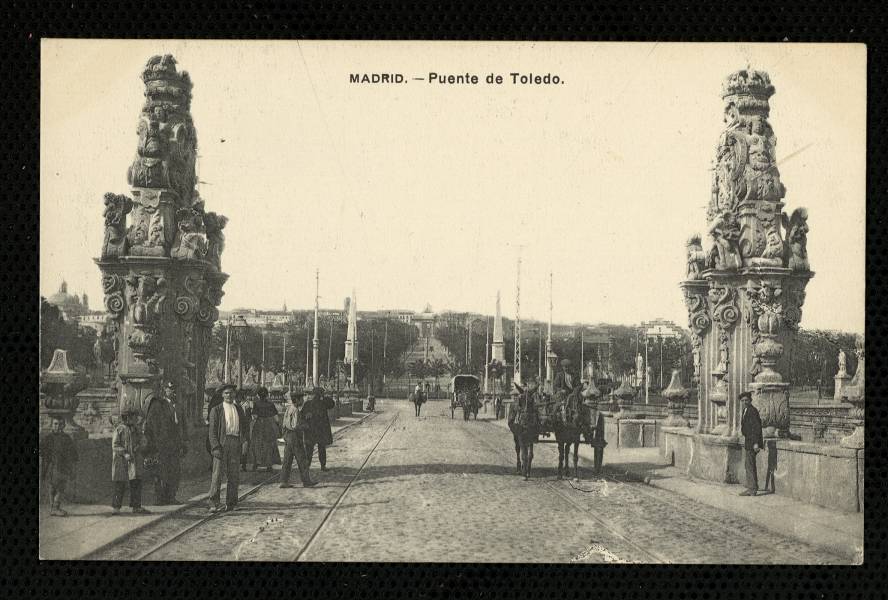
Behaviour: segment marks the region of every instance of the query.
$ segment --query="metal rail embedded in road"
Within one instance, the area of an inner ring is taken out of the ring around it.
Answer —
[[[398,412],[391,421],[368,453],[361,465],[353,475],[335,502],[327,512],[319,525],[309,538],[308,542],[299,550],[291,560],[297,563],[314,542],[321,530],[325,527],[333,513],[337,509],[355,481],[361,473],[375,451],[394,424],[398,419]]]

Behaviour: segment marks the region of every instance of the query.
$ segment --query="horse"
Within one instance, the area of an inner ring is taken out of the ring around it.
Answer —
[[[526,390],[516,385],[519,392],[518,401],[510,406],[508,421],[509,428],[512,433],[515,445],[517,469],[519,475],[523,475],[526,482],[530,477],[533,455],[533,446],[538,438],[539,419],[535,402],[536,390]]]
[[[461,400],[463,411],[463,416],[465,421],[469,420],[470,415],[474,415],[474,418],[477,420],[478,411],[480,407],[480,403],[478,399],[476,391],[469,391],[461,394]]]
[[[582,436],[591,442],[590,410],[584,405],[580,396],[582,385],[578,385],[569,393],[561,391],[555,395],[558,402],[557,417],[555,424],[554,431],[559,454],[558,472],[557,476],[558,480],[568,473],[570,453],[570,446],[573,445],[573,457],[574,479],[578,481],[578,451]]]

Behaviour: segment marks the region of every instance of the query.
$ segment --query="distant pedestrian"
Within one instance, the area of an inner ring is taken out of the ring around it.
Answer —
[[[278,446],[279,429],[277,421],[278,413],[276,406],[268,399],[269,392],[267,388],[261,386],[256,390],[257,398],[253,404],[252,411],[253,419],[250,436],[250,454],[255,468],[263,467],[268,471],[272,471],[272,465],[282,464]]]
[[[61,501],[68,481],[73,478],[74,465],[78,460],[76,447],[71,437],[64,431],[66,423],[63,417],[52,417],[51,432],[41,439],[39,451],[41,459],[40,480],[48,482],[51,505],[50,516],[66,516],[67,512],[61,508]]]
[[[326,395],[322,388],[315,387],[311,398],[303,409],[308,416],[309,430],[306,436],[307,447],[306,452],[307,465],[311,465],[315,446],[317,446],[318,455],[321,471],[326,471],[326,447],[333,443],[332,432],[329,420],[328,410],[334,408],[335,404],[330,396]]]
[[[309,426],[307,416],[303,413],[304,401],[304,396],[302,392],[292,391],[290,395],[290,403],[287,407],[282,418],[282,427],[285,446],[282,467],[280,488],[292,488],[289,480],[294,458],[304,487],[310,487],[317,484],[310,477],[309,468],[305,453],[307,445],[306,436]]]
[[[246,444],[242,453],[240,463],[242,471],[247,471],[246,467],[250,458],[249,445],[251,432],[251,428],[253,416],[253,403],[249,398],[245,390],[239,389],[236,393],[237,402],[243,413],[244,417],[242,430],[242,434],[245,438]],[[256,467],[255,462],[253,464],[253,471]]]
[[[421,407],[425,400],[425,397],[422,386],[418,383],[415,388],[413,395],[413,401],[415,405],[415,416],[420,417]]]
[[[225,511],[235,510],[238,501],[239,465],[242,454],[246,452],[248,442],[244,431],[248,426],[243,410],[234,400],[235,385],[224,385],[221,389],[223,402],[210,410],[208,433],[210,450],[213,458],[213,467],[210,488],[208,495],[210,512],[218,512],[221,508],[220,503],[221,483],[223,476],[226,480],[227,484]]]
[[[114,488],[112,500],[113,513],[118,514],[122,506],[123,498],[128,486],[130,499],[130,505],[134,514],[151,514],[142,505],[141,500],[142,480],[144,472],[144,455],[150,448],[150,440],[144,435],[139,426],[140,413],[138,409],[128,408],[121,413],[121,422],[116,426],[112,440],[112,480]]]
[[[175,386],[173,382],[168,382],[163,389],[162,396],[153,398],[149,406],[145,423],[146,434],[154,443],[156,465],[152,473],[155,484],[155,504],[160,505],[172,505],[181,503],[176,497],[180,479],[180,459],[186,454],[186,446],[184,442],[184,433],[177,412]]]
[[[743,408],[741,423],[741,432],[744,438],[744,446],[746,481],[746,490],[740,493],[741,496],[756,496],[758,489],[756,456],[763,446],[762,424],[759,412],[752,404],[752,393],[747,391],[739,395]]]

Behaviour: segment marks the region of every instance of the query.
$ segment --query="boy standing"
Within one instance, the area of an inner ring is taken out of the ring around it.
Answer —
[[[148,446],[148,441],[138,427],[139,419],[139,413],[137,409],[127,408],[121,414],[122,422],[117,425],[112,438],[112,480],[114,488],[112,500],[112,506],[114,514],[118,514],[121,508],[124,494],[128,484],[130,496],[130,504],[133,514],[151,514],[141,506],[141,486],[144,467],[143,455]]]
[[[60,416],[53,416],[51,424],[51,433],[47,434],[41,441],[40,447],[41,465],[41,481],[48,480],[51,503],[51,516],[66,516],[67,512],[61,509],[60,503],[68,481],[73,477],[73,469],[78,457],[74,442],[68,434],[64,433],[65,419]]]

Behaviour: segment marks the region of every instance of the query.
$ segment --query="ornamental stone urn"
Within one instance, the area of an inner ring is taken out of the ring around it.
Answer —
[[[89,380],[87,376],[70,368],[67,361],[67,350],[56,349],[49,367],[40,374],[39,390],[43,407],[41,412],[45,418],[41,419],[42,427],[42,432],[48,432],[49,421],[53,418],[63,418],[66,423],[66,430],[73,439],[83,439],[88,437],[87,431],[73,421],[73,416],[79,404],[79,400],[75,395],[88,387]]]
[[[671,380],[668,386],[663,392],[663,396],[667,398],[668,409],[670,414],[664,423],[665,426],[674,427],[688,427],[689,423],[683,414],[686,401],[690,392],[682,385],[680,369],[674,368],[672,372]]]
[[[613,415],[615,419],[620,419],[633,418],[634,416],[631,410],[630,404],[636,395],[636,390],[631,387],[625,379],[618,388],[613,392],[613,396],[617,398],[619,410],[616,414]]]

